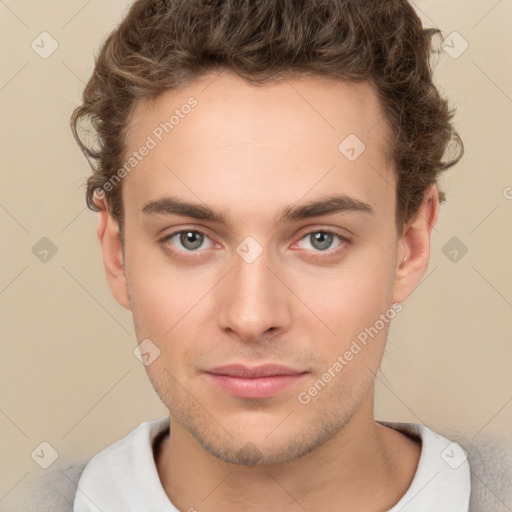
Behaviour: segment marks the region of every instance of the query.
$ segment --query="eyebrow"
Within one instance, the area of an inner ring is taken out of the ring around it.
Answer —
[[[331,195],[318,200],[312,201],[298,205],[292,205],[287,207],[278,215],[276,223],[299,221],[315,217],[325,216],[341,212],[360,212],[374,215],[374,209],[367,203],[346,195]],[[165,197],[146,202],[142,208],[142,213],[149,214],[178,215],[228,225],[228,221],[224,212],[216,210],[204,204],[194,203],[181,200],[176,197]]]

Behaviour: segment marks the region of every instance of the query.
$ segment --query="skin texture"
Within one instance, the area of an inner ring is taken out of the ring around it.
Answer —
[[[386,155],[389,134],[373,89],[368,83],[350,84],[319,78],[291,79],[282,83],[256,87],[227,72],[206,75],[181,89],[165,92],[154,101],[138,104],[133,112],[127,143],[128,153],[140,147],[155,127],[193,96],[199,103],[122,181],[125,218],[123,254],[118,227],[104,200],[96,200],[100,208],[98,230],[108,280],[116,301],[132,311],[138,341],[148,338],[160,349],[160,356],[146,368],[152,384],[171,414],[171,435],[162,441],[156,463],[166,494],[180,510],[217,511],[245,510],[258,511],[385,511],[399,501],[412,481],[421,451],[418,443],[373,421],[374,380],[384,352],[389,323],[306,405],[296,398],[318,380],[365,328],[372,327],[383,313],[409,296],[428,267],[431,231],[438,214],[438,188],[430,187],[416,216],[398,234],[395,223],[395,170]],[[261,399],[237,398],[212,385],[203,371],[233,362],[252,366],[275,362],[306,373],[297,383],[274,396]],[[347,211],[301,220],[275,223],[282,209],[321,199],[336,192],[369,204],[374,212]],[[170,196],[223,211],[226,224],[187,217],[141,212],[146,202]],[[201,229],[207,236],[195,252],[182,245],[178,236],[161,241],[178,230]],[[356,134],[367,149],[352,163],[337,148],[348,134]],[[263,250],[253,263],[247,263],[235,250],[250,235]],[[327,230],[336,233],[327,249],[319,249],[310,235]]]

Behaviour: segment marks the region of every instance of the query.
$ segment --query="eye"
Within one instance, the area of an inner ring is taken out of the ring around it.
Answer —
[[[201,248],[204,242],[208,240],[211,244],[206,247],[202,247],[202,249],[207,249],[212,246],[211,242],[206,234],[197,230],[181,230],[170,234],[163,238],[162,242],[169,243],[175,247],[180,244],[182,248],[178,247],[178,251],[185,252],[194,252]]]
[[[309,247],[302,247],[309,250],[313,250],[322,252],[326,252],[331,249],[335,249],[341,245],[345,242],[349,242],[344,237],[336,233],[323,230],[318,231],[313,231],[309,233],[302,237],[300,241],[306,241]],[[340,242],[333,248],[332,245],[337,238]]]

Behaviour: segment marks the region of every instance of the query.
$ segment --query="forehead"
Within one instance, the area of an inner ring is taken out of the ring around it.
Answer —
[[[371,204],[381,213],[390,208],[393,216],[395,178],[392,164],[387,156],[389,144],[388,128],[373,87],[368,83],[348,83],[315,77],[289,79],[278,83],[252,85],[227,71],[203,76],[179,89],[166,91],[155,99],[137,103],[130,119],[126,140],[126,158],[143,146],[152,147],[123,181],[123,200],[127,210],[132,206],[140,209],[145,202],[168,194],[224,206],[234,214],[266,211],[273,204],[279,209],[288,204],[333,192],[345,193]]]

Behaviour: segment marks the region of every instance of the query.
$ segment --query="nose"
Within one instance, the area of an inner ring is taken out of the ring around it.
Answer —
[[[266,250],[253,262],[249,263],[235,253],[234,258],[234,268],[223,281],[219,290],[218,303],[219,307],[218,318],[219,327],[224,331],[236,334],[243,342],[260,342],[290,328],[292,314],[290,293],[282,281],[286,281],[285,276],[276,277],[276,269],[271,266]]]

